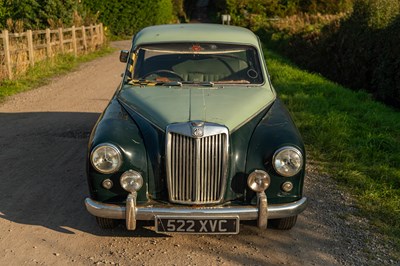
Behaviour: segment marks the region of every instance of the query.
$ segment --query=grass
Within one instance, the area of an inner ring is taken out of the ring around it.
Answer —
[[[400,112],[375,101],[366,93],[352,91],[325,79],[319,75],[305,72],[271,51],[265,51],[272,81],[281,99],[285,102],[302,134],[309,154],[312,159],[321,162],[320,170],[328,173],[355,196],[357,200],[360,214],[366,217],[385,235],[396,243],[400,251]]]
[[[36,88],[49,82],[50,78],[66,73],[76,68],[80,64],[111,53],[114,49],[107,47],[100,50],[84,55],[80,56],[76,58],[72,55],[67,54],[54,57],[48,60],[36,63],[34,67],[30,68],[27,72],[18,76],[12,80],[4,80],[0,82],[0,102],[5,100],[5,98],[14,94]]]

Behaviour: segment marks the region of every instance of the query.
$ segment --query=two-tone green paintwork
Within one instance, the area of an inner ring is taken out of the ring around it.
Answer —
[[[193,86],[149,86],[131,85],[123,82],[94,128],[89,141],[88,157],[95,146],[105,142],[114,144],[121,150],[123,161],[122,167],[115,173],[107,175],[96,172],[88,160],[87,169],[91,198],[98,201],[123,204],[127,194],[120,186],[119,179],[123,172],[132,169],[141,172],[145,184],[138,194],[138,204],[143,204],[152,200],[168,203],[165,160],[165,130],[168,124],[198,120],[225,125],[230,133],[228,178],[224,201],[234,204],[255,204],[255,194],[247,188],[247,176],[256,169],[266,170],[271,177],[271,185],[266,192],[270,204],[291,202],[301,198],[305,168],[293,177],[285,178],[276,173],[272,165],[272,157],[276,150],[284,146],[296,146],[305,155],[304,146],[299,133],[290,116],[270,85],[265,65],[262,64],[265,83],[258,86],[231,85],[211,87]],[[131,52],[142,45],[159,42],[217,42],[252,45],[258,50],[260,62],[264,62],[258,38],[248,30],[236,27],[204,24],[202,25],[171,25],[150,27],[143,30],[135,36]],[[292,181],[295,187],[290,193],[282,192],[281,185],[286,181]],[[102,181],[107,178],[111,179],[115,185],[109,191],[101,186]]]

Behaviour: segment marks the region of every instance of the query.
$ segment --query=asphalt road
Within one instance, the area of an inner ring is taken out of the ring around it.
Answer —
[[[315,162],[309,162],[305,193],[310,199],[309,208],[299,217],[297,226],[288,232],[271,229],[262,231],[248,224],[242,224],[239,235],[220,236],[156,234],[151,224],[141,224],[136,232],[127,231],[123,226],[107,231],[98,228],[93,217],[88,214],[84,206],[84,199],[88,194],[85,173],[85,157],[87,141],[92,127],[118,85],[124,65],[118,62],[118,51],[111,55],[84,64],[76,71],[54,79],[50,84],[10,98],[0,106],[0,265],[63,265],[70,264],[87,265],[91,264],[104,265],[275,265],[330,265],[345,264],[349,265],[388,264],[392,263],[383,251],[386,247],[369,228],[368,222],[353,215],[355,208],[351,197],[338,190],[332,179],[315,172]],[[129,48],[129,42],[113,43],[117,48]]]

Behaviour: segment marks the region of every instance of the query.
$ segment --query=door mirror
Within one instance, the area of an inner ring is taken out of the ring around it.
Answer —
[[[119,58],[120,62],[125,63],[128,61],[129,53],[129,51],[127,50],[122,50],[121,49]]]

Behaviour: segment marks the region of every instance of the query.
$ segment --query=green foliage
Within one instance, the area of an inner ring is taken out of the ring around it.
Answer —
[[[400,113],[382,104],[373,101],[367,93],[352,91],[326,80],[318,75],[308,73],[290,65],[279,56],[269,51],[265,51],[266,59],[274,86],[289,109],[304,139],[308,153],[309,161],[319,161],[320,171],[324,171],[340,182],[344,188],[350,191],[357,197],[360,210],[369,220],[400,245],[400,122]]]
[[[174,17],[178,18],[180,21],[184,22],[188,19],[187,18],[185,11],[185,1],[183,0],[172,0],[173,8],[173,13]]]
[[[7,27],[12,31],[14,28],[14,23],[19,21],[23,24],[23,29],[40,29],[51,26],[59,26],[63,25],[67,26],[71,26],[73,21],[73,13],[77,10],[78,4],[76,0],[40,0],[42,1],[34,0],[4,0],[0,6],[0,25],[2,28]],[[20,25],[18,30],[22,30]],[[9,23],[6,23],[7,19]]]
[[[131,36],[142,28],[151,25],[167,23],[171,22],[174,17],[172,1],[170,0],[159,0],[155,1],[139,0],[116,1],[112,0],[92,0],[84,2],[85,6],[93,13],[99,13],[99,20],[103,22],[109,29],[113,35],[122,36]]]
[[[400,14],[400,0],[356,0],[354,4],[354,11],[350,19],[351,19],[352,23],[357,23],[362,26],[374,29],[378,29],[383,28],[389,25],[391,21]]]
[[[186,20],[186,15],[184,9],[185,0],[157,0],[153,1],[143,0],[130,0],[124,1],[102,0],[85,0],[83,1],[75,0],[5,0],[0,3],[0,28],[7,28],[11,31],[23,31],[27,29],[42,29],[47,27],[54,28],[64,26],[68,27],[72,25],[80,26],[84,24],[91,24],[96,23],[98,19],[105,24],[113,35],[123,37],[130,37],[139,30],[144,27],[151,25],[169,23],[173,21],[177,18],[184,21]]]
[[[311,70],[321,73],[329,78],[356,90],[363,89],[369,92],[378,99],[400,108],[400,61],[397,56],[400,52],[400,0],[356,0],[353,13],[341,21],[336,20],[323,28],[319,32],[302,30],[298,32],[285,31],[285,36],[275,30],[270,35],[274,37],[270,42],[278,49],[298,64]]]
[[[279,0],[259,0],[255,1],[249,0],[226,0],[226,12],[231,15],[233,24],[242,26],[247,27],[253,27],[262,24],[267,17],[279,16],[283,15],[283,10],[284,6],[281,5]]]
[[[269,18],[283,17],[295,14],[307,13],[310,14],[331,14],[348,11],[352,8],[353,0],[273,0],[216,0],[216,6],[220,13],[227,13],[232,16],[233,24],[250,28],[257,29],[266,25]]]
[[[286,1],[293,4],[291,5],[297,4],[297,10],[303,12],[314,14],[318,13],[325,14],[333,14],[341,12],[345,12],[351,9],[353,2],[353,0],[299,0],[295,1]]]
[[[2,26],[2,24],[1,23],[6,20],[7,14],[8,14],[7,9],[3,0],[2,2],[1,0],[0,5],[0,26]]]
[[[73,25],[73,13],[77,8],[77,4],[75,0],[41,0],[38,15],[40,22],[43,26],[46,22],[51,26],[52,23],[56,23],[60,26],[64,25],[69,26]]]

